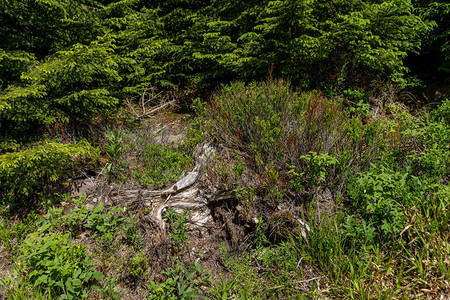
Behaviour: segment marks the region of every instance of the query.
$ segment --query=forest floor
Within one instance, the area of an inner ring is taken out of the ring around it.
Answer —
[[[0,299],[50,299],[53,292],[61,298],[119,299],[445,299],[450,293],[450,270],[448,162],[443,154],[448,152],[448,126],[445,119],[413,116],[403,104],[373,110],[371,120],[365,123],[357,116],[352,118],[320,94],[290,95],[284,99],[290,110],[278,107],[283,113],[274,123],[271,110],[261,110],[262,116],[252,119],[251,102],[246,98],[232,111],[244,114],[241,128],[226,119],[230,107],[221,115],[218,106],[211,106],[207,119],[162,110],[135,125],[107,128],[98,137],[99,159],[62,184],[70,193],[55,193],[56,197],[28,203],[16,209],[3,208],[0,221]],[[256,96],[255,110],[266,105],[265,98]],[[301,118],[290,111],[300,109]],[[306,106],[296,106],[295,97]],[[319,154],[309,149],[326,149]]]

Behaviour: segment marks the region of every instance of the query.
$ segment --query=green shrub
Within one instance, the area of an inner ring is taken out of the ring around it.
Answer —
[[[354,248],[355,249],[360,249],[365,246],[371,245],[375,243],[376,235],[375,229],[372,223],[368,222],[363,219],[362,220],[352,215],[347,215],[344,219],[342,225],[340,234],[344,235],[343,236],[344,244],[348,249]]]
[[[75,172],[82,164],[94,160],[97,154],[96,149],[86,142],[81,142],[74,144],[62,144],[54,142],[49,142],[20,151],[11,152],[0,155],[0,195],[4,200],[8,200],[13,203],[32,195],[39,196],[49,195],[64,180],[73,176]]]
[[[24,275],[24,279],[29,280],[33,286],[45,292],[50,297],[61,297],[64,299],[73,299],[86,298],[88,295],[92,286],[105,276],[92,267],[92,264],[86,254],[85,246],[78,244],[71,244],[69,240],[69,234],[54,233],[43,235],[38,232],[29,235],[22,245],[20,251],[20,269]]]
[[[303,187],[310,185],[322,187],[325,182],[327,186],[342,189],[350,173],[366,170],[371,161],[375,161],[387,146],[386,136],[390,133],[387,127],[381,121],[364,125],[358,117],[349,117],[337,98],[336,102],[326,98],[319,92],[305,93],[294,92],[286,80],[267,80],[266,82],[246,84],[239,82],[230,84],[214,97],[204,113],[214,138],[221,143],[249,154],[254,158],[251,167],[257,169],[266,185],[266,189],[273,199],[283,198],[283,190],[291,183],[290,188],[294,188],[297,192],[311,190]]]
[[[148,297],[149,300],[159,300],[166,299],[170,300],[181,299],[190,299],[202,297],[203,296],[196,291],[205,280],[202,267],[196,263],[186,270],[185,267],[179,264],[173,269],[169,269],[162,272],[167,278],[165,281],[158,284],[153,281],[150,281]]]
[[[370,110],[370,106],[367,102],[367,100],[370,94],[359,89],[347,89],[342,92],[342,94],[345,98],[345,100],[349,102],[351,104],[349,108],[349,112],[352,114],[359,116],[366,116],[368,115]]]
[[[442,104],[437,108],[431,112],[431,117],[434,122],[439,122],[443,123],[447,125],[450,125],[450,100],[448,99],[444,100]]]
[[[448,146],[450,142],[450,101],[446,100],[439,107],[423,116],[423,121],[415,121],[409,123],[410,129],[405,129],[406,134],[420,143],[422,147],[417,151],[409,156],[410,162],[415,171],[420,174],[439,179],[444,178],[450,174],[450,149]]]
[[[391,131],[388,125],[382,120],[375,121],[364,125],[359,118],[348,118],[348,121],[343,126],[343,134],[339,141],[336,142],[336,148],[334,156],[337,160],[334,168],[329,170],[331,178],[336,177],[336,189],[341,192],[349,178],[353,174],[364,172],[369,168],[371,163],[375,163],[379,161],[382,155],[389,151],[390,141],[395,132]]]
[[[429,176],[433,178],[442,178],[446,175],[450,173],[450,151],[446,149],[438,149],[434,147],[432,148],[427,148],[417,155],[413,155],[409,156],[411,165],[417,173]]]
[[[288,110],[289,104],[292,100],[293,95],[287,83],[281,81],[273,83],[269,82],[261,83],[255,83],[248,86],[241,82],[234,83],[224,87],[222,92],[214,96],[212,104],[208,109],[206,113],[212,122],[215,137],[229,146],[243,150],[252,153],[257,158],[257,163],[265,165],[272,159],[280,160],[282,153],[282,149],[281,144],[283,136],[283,128],[286,124],[286,118],[290,117]]]
[[[339,104],[326,99],[319,93],[296,93],[291,90],[289,82],[281,80],[269,80],[265,82],[246,85],[241,82],[233,83],[224,87],[222,91],[214,96],[212,103],[207,109],[206,114],[211,121],[214,137],[227,145],[253,154],[258,165],[264,167],[270,162],[284,166],[286,162],[294,162],[302,155],[306,154],[310,151],[329,152],[333,146],[334,142],[341,134],[337,124],[345,124],[344,117]]]
[[[407,172],[395,171],[388,167],[372,165],[369,171],[358,176],[349,182],[348,189],[348,193],[352,201],[352,205],[356,211],[360,213],[365,220],[373,225],[382,236],[395,237],[405,227],[406,217],[404,211],[404,206],[409,206],[416,201],[413,198],[419,196],[415,190],[414,186],[420,186],[421,184],[417,177],[412,175]]]
[[[320,188],[321,184],[326,180],[327,174],[327,167],[334,165],[338,162],[334,157],[326,153],[318,154],[314,152],[310,152],[309,154],[303,155],[299,158],[308,161],[307,168],[309,176],[308,184],[311,186]]]
[[[102,202],[96,207],[90,211],[85,221],[84,227],[92,230],[92,231],[101,235],[107,232],[115,232],[118,228],[119,224],[123,223],[124,217],[116,214],[121,211],[121,209],[114,207],[107,212],[104,211],[104,206]]]

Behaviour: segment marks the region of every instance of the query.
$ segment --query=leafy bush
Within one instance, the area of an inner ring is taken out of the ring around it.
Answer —
[[[406,111],[398,107],[392,107],[394,117],[398,124],[396,130],[403,136],[407,144],[412,144],[405,159],[417,175],[425,175],[437,179],[445,178],[450,172],[450,150],[448,146],[450,143],[450,101],[446,100],[438,107],[431,111],[425,111],[421,118],[414,117]]]
[[[203,268],[197,263],[185,270],[183,266],[178,264],[174,269],[169,269],[162,272],[167,278],[165,281],[158,284],[153,281],[150,281],[148,297],[149,300],[166,299],[172,300],[179,299],[191,299],[201,297],[203,296],[196,291],[204,280]]]
[[[265,82],[246,85],[240,82],[231,84],[215,95],[205,112],[207,126],[211,127],[210,131],[215,139],[229,147],[238,149],[253,156],[252,168],[256,168],[263,176],[268,192],[275,198],[282,198],[283,188],[288,185],[286,178],[290,179],[291,185],[297,192],[308,190],[302,187],[309,185],[320,187],[324,183],[337,189],[342,189],[350,173],[367,169],[371,161],[375,161],[386,147],[386,137],[390,130],[380,121],[364,125],[358,117],[349,117],[337,98],[335,102],[316,92],[308,93],[293,92],[287,81],[270,79]]]
[[[428,148],[423,150],[420,154],[416,155],[411,155],[410,158],[412,167],[416,170],[417,173],[424,174],[434,178],[442,178],[450,173],[450,151],[443,149],[438,149],[434,148]]]
[[[211,119],[214,137],[227,145],[253,154],[258,165],[263,167],[272,162],[279,166],[294,162],[302,155],[306,154],[310,151],[327,152],[332,149],[334,142],[341,134],[338,128],[337,123],[344,123],[342,112],[339,105],[328,100],[319,93],[297,93],[292,91],[288,82],[281,80],[269,80],[262,83],[253,83],[247,86],[241,82],[233,83],[224,87],[223,91],[215,95],[211,104],[206,111],[207,116]]]
[[[447,99],[437,108],[431,112],[431,117],[434,122],[439,122],[447,124],[445,125],[450,125],[450,100],[448,99]]]
[[[64,180],[74,175],[77,169],[84,163],[93,161],[96,157],[96,149],[86,142],[81,142],[74,144],[62,144],[54,142],[48,142],[20,151],[7,153],[0,155],[0,194],[4,201],[8,200],[13,203],[18,202],[28,196],[37,195],[42,196],[48,194]]]
[[[336,159],[328,154],[324,153],[322,154],[318,154],[314,152],[310,152],[309,154],[300,156],[300,159],[305,159],[308,163],[308,174],[310,174],[310,177],[307,183],[311,186],[320,188],[321,184],[325,181],[327,176],[327,172],[326,168],[333,165],[337,163]]]
[[[380,234],[389,236],[393,236],[399,233],[405,226],[406,217],[403,211],[403,205],[409,204],[411,195],[409,186],[409,182],[414,180],[416,184],[420,183],[416,179],[407,173],[397,172],[385,166],[378,166],[372,165],[371,169],[367,172],[350,181],[348,189],[349,195],[353,202],[352,204],[355,209],[362,214],[364,218],[375,226]]]
[[[42,235],[39,231],[29,235],[22,245],[20,251],[20,259],[21,263],[20,268],[24,273],[24,278],[32,283],[33,286],[45,292],[50,297],[60,297],[64,299],[71,299],[75,298],[86,297],[96,282],[105,276],[94,269],[91,262],[87,257],[84,245],[76,244],[71,244],[69,240],[69,234],[63,234],[57,233]]]
[[[86,219],[85,227],[90,229],[94,232],[101,234],[103,234],[106,232],[112,232],[117,230],[119,224],[123,222],[123,217],[117,216],[117,213],[122,210],[114,207],[107,212],[104,211],[103,203],[99,203],[101,204],[90,211]]]

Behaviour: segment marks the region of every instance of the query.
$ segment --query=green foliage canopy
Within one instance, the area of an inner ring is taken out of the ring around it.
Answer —
[[[141,95],[147,87],[210,89],[221,83],[239,79],[247,81],[264,78],[270,70],[277,76],[290,77],[293,83],[307,89],[328,86],[340,91],[353,87],[369,90],[375,83],[389,83],[404,84],[408,69],[403,62],[409,53],[418,52],[427,33],[440,42],[439,50],[449,61],[448,30],[444,17],[448,15],[448,5],[442,2],[424,3],[408,0],[337,0],[325,2],[313,0],[245,1],[161,1],[125,0],[103,1],[25,0],[14,1],[4,0],[1,4],[0,22],[7,25],[0,28],[0,123],[3,129],[24,125],[23,130],[31,126],[57,122],[86,121],[96,114],[108,111],[126,97]],[[446,62],[440,67],[444,70],[448,67]]]

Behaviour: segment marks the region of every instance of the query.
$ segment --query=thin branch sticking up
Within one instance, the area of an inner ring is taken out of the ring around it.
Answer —
[[[149,111],[139,115],[135,118],[134,122],[138,121],[150,115],[167,107],[170,105],[173,105],[175,102],[175,100],[174,100],[164,103]]]

